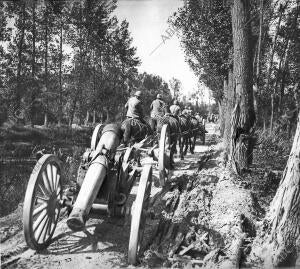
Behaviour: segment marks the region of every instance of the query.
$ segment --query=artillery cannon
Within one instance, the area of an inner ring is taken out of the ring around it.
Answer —
[[[157,165],[159,172],[159,177],[160,185],[163,186],[165,185],[166,178],[168,178],[169,171],[171,168],[171,156],[170,152],[171,148],[170,142],[170,129],[168,125],[164,124],[161,129],[159,134],[149,135],[139,142],[125,148],[118,148],[118,152],[119,151],[125,150],[124,159],[123,161],[125,164],[129,162],[134,159],[138,162],[139,159],[149,156],[153,157],[153,162],[149,163],[152,164]],[[91,150],[95,149],[100,137],[102,131],[103,125],[100,124],[96,126],[92,136],[91,143]]]
[[[32,172],[28,184],[24,201],[23,213],[24,233],[26,242],[29,247],[36,250],[46,249],[51,243],[54,232],[59,219],[60,212],[63,207],[69,207],[71,212],[67,220],[68,227],[74,231],[83,230],[92,210],[112,216],[125,216],[126,212],[131,211],[131,224],[128,254],[128,261],[131,265],[137,263],[139,250],[143,236],[144,227],[148,211],[152,181],[152,165],[146,165],[142,167],[135,162],[137,155],[138,147],[124,148],[119,147],[122,135],[118,126],[114,124],[103,126],[98,125],[94,130],[91,143],[91,148],[86,151],[83,157],[83,162],[80,167],[77,179],[79,190],[77,197],[70,199],[63,190],[61,161],[55,155],[49,154],[44,155],[39,159]],[[168,163],[168,128],[164,127],[160,141],[159,159],[160,181],[164,184],[166,173],[165,163]],[[129,210],[126,205],[127,199],[134,184],[139,178],[139,184],[135,201]]]

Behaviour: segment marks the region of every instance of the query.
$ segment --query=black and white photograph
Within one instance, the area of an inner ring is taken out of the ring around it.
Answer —
[[[258,269],[300,268],[300,0],[0,0],[0,268],[16,269],[181,268],[211,269],[252,268]]]

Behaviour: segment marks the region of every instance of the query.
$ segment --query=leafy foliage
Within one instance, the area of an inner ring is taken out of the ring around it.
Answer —
[[[222,97],[222,87],[223,81],[227,76],[228,70],[232,63],[231,57],[232,43],[231,22],[230,9],[223,6],[223,1],[219,0],[211,1],[210,9],[200,1],[193,0],[189,1],[186,1],[184,6],[177,11],[169,22],[181,32],[181,42],[185,50],[187,61],[192,69],[200,80],[213,91],[214,97],[219,101]]]
[[[173,77],[170,81],[169,84],[170,82],[171,91],[172,89],[174,99],[177,99],[179,97],[182,85],[181,86],[181,81],[176,78]]]
[[[4,115],[2,122],[7,116],[12,120],[18,120],[24,123],[29,121],[33,124],[46,124],[50,121],[68,124],[81,123],[85,120],[90,120],[93,114],[93,121],[109,119],[113,115],[119,117],[127,98],[136,87],[143,87],[151,99],[158,92],[168,95],[168,86],[161,78],[146,74],[139,74],[137,68],[141,61],[136,55],[136,48],[132,46],[132,39],[127,21],[120,21],[112,14],[116,7],[116,0],[50,1],[29,1],[21,0],[16,2],[1,2],[1,19],[0,38],[0,52],[3,57],[1,61],[1,80],[0,87],[2,101],[8,109],[10,115]],[[9,35],[9,24],[13,27],[12,35]]]

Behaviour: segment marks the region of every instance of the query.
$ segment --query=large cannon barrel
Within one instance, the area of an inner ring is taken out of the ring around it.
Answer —
[[[76,231],[83,229],[89,213],[103,182],[106,177],[109,161],[114,157],[117,148],[120,142],[122,136],[120,128],[114,124],[110,124],[105,126],[102,132],[102,134],[96,149],[93,155],[92,160],[84,179],[75,203],[72,211],[67,221],[69,228]]]

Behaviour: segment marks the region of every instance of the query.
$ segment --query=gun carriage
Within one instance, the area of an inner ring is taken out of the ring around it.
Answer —
[[[84,230],[86,222],[91,215],[91,211],[112,216],[124,217],[128,211],[131,218],[131,223],[128,253],[128,263],[137,264],[139,251],[142,241],[146,219],[149,214],[149,207],[153,169],[152,165],[158,163],[160,184],[164,186],[168,171],[170,160],[169,130],[166,124],[161,131],[158,150],[156,145],[152,146],[155,138],[149,137],[130,147],[121,147],[122,134],[120,128],[114,124],[96,126],[93,133],[90,147],[83,155],[82,162],[79,168],[77,179],[78,192],[71,198],[67,195],[63,185],[63,178],[62,164],[58,157],[52,154],[45,154],[37,162],[31,174],[25,195],[23,211],[24,234],[27,245],[32,249],[39,250],[47,248],[51,243],[59,219],[61,208],[68,207],[70,214],[67,220],[68,227],[74,231]],[[126,202],[134,184],[139,181],[136,197],[130,211]],[[150,164],[140,165],[140,159],[148,152],[155,160]]]

